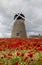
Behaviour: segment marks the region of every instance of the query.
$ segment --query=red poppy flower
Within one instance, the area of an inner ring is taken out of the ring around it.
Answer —
[[[24,60],[25,63],[28,59],[28,58],[27,56]]]
[[[40,61],[40,59],[37,60]]]
[[[2,63],[0,63],[0,65],[2,65]]]
[[[23,50],[23,47],[21,45],[20,50]]]
[[[17,52],[17,56],[21,55],[20,54],[20,52]]]
[[[24,53],[22,53],[21,55],[23,58],[24,54]]]
[[[10,53],[9,52],[8,57],[12,57],[12,54]]]
[[[2,51],[2,48],[0,48],[0,51]]]
[[[6,58],[6,55],[4,55],[4,58]]]
[[[31,59],[33,57],[33,53],[29,53],[28,55]]]
[[[15,65],[18,65],[18,62],[15,62]]]
[[[12,49],[13,48],[13,44],[11,43],[9,44],[8,45],[8,49]]]
[[[42,46],[40,46],[39,50],[42,51]]]
[[[19,45],[16,43],[17,44],[13,44],[13,47],[16,49]]]
[[[0,44],[1,47],[3,45],[1,41]]]

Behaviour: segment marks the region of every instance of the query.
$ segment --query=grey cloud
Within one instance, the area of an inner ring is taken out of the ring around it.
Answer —
[[[15,13],[17,13],[21,11],[22,11],[26,18],[25,25],[26,25],[27,37],[29,32],[29,35],[34,34],[40,34],[38,33],[42,34],[42,0],[0,0],[0,13],[1,19],[0,17],[0,22],[2,25],[0,27],[0,38],[1,36],[6,37],[10,37],[11,34],[8,33],[11,33],[13,22],[14,24],[14,20],[13,20]]]

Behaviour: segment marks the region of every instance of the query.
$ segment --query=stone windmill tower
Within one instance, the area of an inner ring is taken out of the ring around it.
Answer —
[[[27,37],[26,32],[24,21],[25,21],[25,16],[21,13],[17,13],[19,14],[15,14],[14,18],[15,22],[14,21],[12,32],[11,37],[14,38],[26,38]]]

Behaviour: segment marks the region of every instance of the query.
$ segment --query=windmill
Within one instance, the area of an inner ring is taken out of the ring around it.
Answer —
[[[23,12],[18,12],[20,13],[15,14],[14,19],[15,23],[14,21],[12,32],[11,37],[14,38],[18,37],[23,38],[27,37],[26,32],[24,21],[25,21],[25,16],[21,13]]]
[[[15,32],[14,27],[16,29],[14,26],[17,25],[14,23],[18,23],[17,24],[20,23],[19,20],[20,22],[21,20],[22,26],[21,24],[21,29],[23,24],[24,24],[24,27],[25,28],[25,24],[23,23],[25,23],[25,19],[28,25],[28,22],[31,23],[31,26],[32,24],[31,20],[33,19],[31,17],[30,21],[27,17],[19,15],[22,14],[24,7],[21,12],[21,10],[18,11],[20,12],[16,14],[16,12],[9,10],[10,13],[12,14],[12,13],[16,15],[16,16],[13,23],[9,23],[12,24],[13,24],[12,30],[11,37],[21,37],[21,34],[19,34],[22,33],[22,31],[20,31],[20,33],[18,32]],[[19,17],[23,18],[20,20],[20,19],[17,20],[18,17]],[[29,32],[28,30],[25,29],[26,32],[27,31],[28,33],[29,36]],[[26,33],[25,31],[25,35],[26,35],[25,37],[28,37],[27,36]],[[18,36],[13,36],[16,35],[17,34]],[[15,22],[17,21],[18,21],[19,22]],[[19,29],[17,26],[16,27]],[[32,17],[34,17],[33,15]],[[18,24],[18,26],[19,26],[19,25]],[[17,30],[17,31],[18,31],[19,30]],[[16,34],[15,34],[15,33],[16,33]]]

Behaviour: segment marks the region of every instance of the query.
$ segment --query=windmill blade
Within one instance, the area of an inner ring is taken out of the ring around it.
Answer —
[[[26,8],[22,8],[20,13],[22,13],[25,9]]]
[[[20,12],[19,14],[16,15],[18,15],[15,19],[14,21],[18,20],[16,19],[20,16]]]
[[[32,25],[31,20],[28,19],[23,17],[20,15],[20,17],[21,17],[26,20],[26,21],[31,23]]]
[[[8,9],[9,14],[12,14],[10,15],[15,14],[17,13],[13,10]]]
[[[24,17],[20,15],[18,15],[27,21],[27,19],[30,23],[32,21],[26,18],[28,17]]]
[[[24,8],[20,9],[19,8],[19,13],[22,13]]]
[[[19,16],[26,20],[26,22],[30,22],[32,24],[31,20],[32,22],[32,20],[27,19],[27,18],[20,15],[21,14],[23,13],[20,11],[19,14],[16,15],[18,15],[15,19],[14,21],[16,21]],[[32,17],[33,17],[33,16],[32,15]]]
[[[22,17],[24,19],[26,18],[20,15],[18,16]]]
[[[19,8],[19,12],[17,13],[22,13],[20,9]]]

